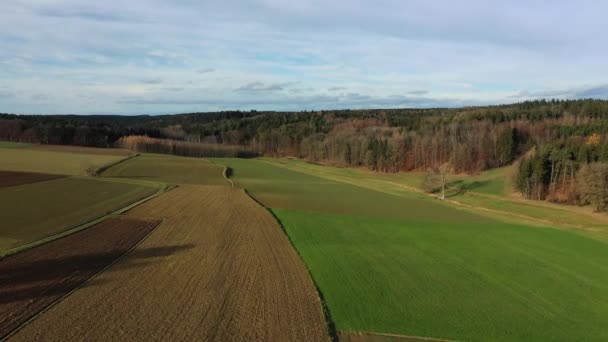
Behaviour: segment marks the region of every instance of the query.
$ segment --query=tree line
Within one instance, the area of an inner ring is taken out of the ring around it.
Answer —
[[[607,162],[608,100],[543,100],[496,106],[455,108],[342,110],[289,112],[229,111],[225,112],[148,116],[89,116],[57,115],[49,116],[0,114],[0,139],[4,140],[51,144],[68,144],[104,147],[115,146],[123,136],[145,136],[158,139],[168,139],[194,144],[237,146],[245,151],[271,156],[291,156],[313,161],[345,166],[366,167],[377,172],[392,172],[434,169],[449,162],[455,172],[473,173],[510,164],[521,159],[516,184],[524,197],[574,203],[584,198],[577,192],[580,187],[578,175],[587,164]]]

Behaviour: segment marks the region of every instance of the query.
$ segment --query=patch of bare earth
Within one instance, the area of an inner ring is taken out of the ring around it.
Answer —
[[[4,171],[0,171],[0,188],[34,183],[56,179],[66,177],[61,175],[56,175],[36,173],[24,172]]]
[[[319,297],[305,267],[278,224],[270,214],[246,195],[242,190],[218,186],[182,186],[143,204],[128,213],[129,217],[155,217],[164,219],[153,233],[124,258],[92,280],[99,285],[80,288],[26,326],[12,337],[14,341],[30,341],[34,340],[57,341],[81,340],[88,341],[327,341],[328,337]],[[149,262],[137,262],[136,255],[151,249],[168,248],[172,246],[186,247]]]
[[[82,231],[5,258],[0,261],[0,322],[0,338],[8,334],[45,308],[79,286],[123,255],[155,228],[159,221],[123,217],[109,219]],[[99,283],[86,283],[87,287],[95,288]]]

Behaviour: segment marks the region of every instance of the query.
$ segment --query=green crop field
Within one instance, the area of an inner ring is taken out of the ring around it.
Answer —
[[[0,222],[0,251],[20,246],[39,239],[52,235],[125,206],[137,200],[152,194],[158,190],[157,186],[107,180],[89,177],[69,177],[48,181],[16,186],[0,189],[0,207],[2,211],[2,218]]]
[[[222,176],[223,166],[215,164],[203,159],[192,158],[155,154],[143,154],[111,167],[102,173],[102,177],[114,177],[165,182],[175,184],[193,184],[216,185],[230,185]]]
[[[567,206],[537,201],[527,201],[511,196],[510,185],[510,168],[502,168],[484,172],[478,175],[454,175],[449,177],[450,182],[454,183],[458,186],[465,188],[465,192],[447,191],[449,201],[460,203],[459,207],[468,209],[472,212],[511,222],[516,220],[520,223],[530,223],[544,225],[549,224],[565,229],[569,229],[608,242],[608,216],[593,214],[590,208],[584,207]],[[419,198],[429,197],[421,193],[421,185],[424,173],[402,173],[390,174],[374,173],[362,170],[339,168],[312,164],[296,160],[265,158],[264,162],[285,169],[318,176],[327,179],[349,184],[403,197],[412,197],[412,191],[419,193]]]
[[[108,164],[121,160],[127,156],[124,151],[105,149],[106,153],[99,153],[101,149],[85,148],[74,148],[51,146],[29,145],[10,143],[2,143],[0,146],[0,170],[32,172],[69,175],[86,175],[86,169],[96,169]]]
[[[29,144],[16,142],[4,141],[0,141],[0,148],[22,148],[27,147],[32,145]]]
[[[383,177],[371,179],[364,172],[331,168],[291,161],[222,159],[217,161],[232,167],[235,184],[248,189],[249,193],[273,211],[306,263],[325,300],[337,329],[341,331],[364,331],[476,341],[608,340],[605,320],[608,315],[608,250],[606,243],[571,231],[520,224],[478,215],[470,210],[461,210],[423,194],[405,191]],[[499,187],[491,187],[491,193]]]

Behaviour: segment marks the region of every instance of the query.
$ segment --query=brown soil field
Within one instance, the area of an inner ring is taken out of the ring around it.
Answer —
[[[20,185],[33,183],[50,180],[65,177],[61,175],[56,175],[36,173],[22,172],[4,171],[0,171],[0,188]]]
[[[157,226],[158,221],[121,217],[106,220],[85,230],[5,258],[0,261],[0,332],[0,338],[8,334],[45,308],[79,286],[123,255]],[[86,286],[95,288],[100,282],[88,282]]]
[[[127,214],[131,217],[155,217],[163,220],[156,230],[130,253],[108,269],[92,279],[95,286],[86,286],[79,289],[28,324],[11,338],[15,341],[66,341],[70,340],[107,341],[127,340],[132,341],[329,341],[319,297],[306,269],[280,227],[270,213],[247,196],[243,190],[220,186],[182,186],[137,207]],[[147,262],[138,261],[138,255],[154,249],[165,249],[172,252]]]

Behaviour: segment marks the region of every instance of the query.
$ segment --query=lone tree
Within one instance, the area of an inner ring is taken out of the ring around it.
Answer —
[[[445,200],[445,192],[447,185],[448,175],[453,172],[453,167],[451,163],[448,162],[443,164],[437,168],[433,168],[429,169],[423,181],[422,185],[424,190],[430,193],[433,193],[441,189],[441,194],[440,199]]]
[[[608,164],[604,163],[592,163],[582,167],[578,173],[577,178],[577,191],[579,196],[583,203],[592,205],[597,212],[604,212],[608,211]]]

